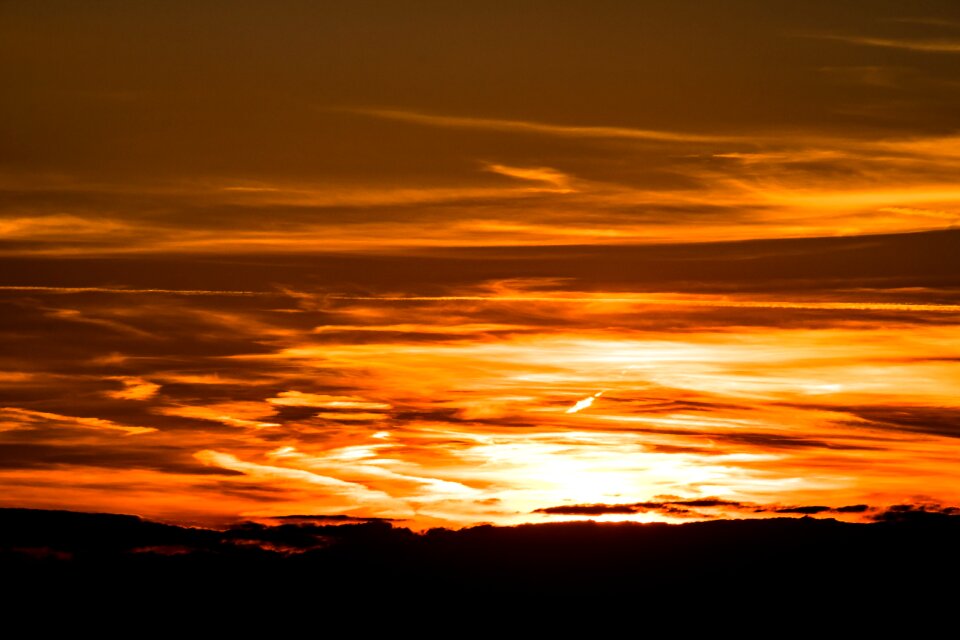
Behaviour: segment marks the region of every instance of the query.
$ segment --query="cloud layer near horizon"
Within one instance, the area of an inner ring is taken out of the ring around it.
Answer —
[[[0,476],[5,504],[126,511],[189,521],[216,522],[237,517],[321,513],[402,519],[417,527],[485,521],[508,523],[570,516],[587,505],[664,504],[665,509],[591,509],[603,518],[657,519],[780,514],[792,505],[824,506],[818,514],[859,520],[873,515],[848,505],[960,501],[954,474],[958,381],[956,232],[880,237],[636,248],[518,248],[410,257],[317,255],[295,260],[282,256],[74,259],[65,273],[63,260],[7,258],[8,274],[29,267],[37,286],[2,288],[4,353],[0,361]],[[910,269],[896,264],[890,256],[912,256]],[[721,500],[712,509],[690,507],[706,499]],[[519,270],[535,278],[496,278]]]

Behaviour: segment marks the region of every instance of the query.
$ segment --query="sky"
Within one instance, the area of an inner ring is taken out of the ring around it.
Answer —
[[[960,7],[954,2],[614,1],[420,2],[28,2],[0,0],[0,69],[5,79],[0,131],[0,505],[130,513],[187,525],[314,514],[395,519],[415,528],[589,519],[663,521],[801,514],[861,520],[899,503],[935,510],[959,503],[960,319]]]

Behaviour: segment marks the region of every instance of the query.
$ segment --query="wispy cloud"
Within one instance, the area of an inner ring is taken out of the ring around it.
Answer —
[[[938,311],[960,313],[960,305],[950,304],[920,304],[895,302],[841,301],[808,301],[729,299],[724,297],[704,296],[678,296],[674,295],[660,296],[644,294],[593,294],[547,295],[532,293],[528,295],[400,296],[326,296],[331,299],[363,301],[478,302],[496,303],[501,302],[556,303],[563,304],[620,305],[627,304],[641,306],[645,305],[769,309],[799,309],[848,311],[852,310],[922,312]]]
[[[243,428],[260,429],[279,427],[280,423],[263,421],[263,419],[273,416],[275,412],[272,406],[266,403],[250,401],[235,401],[199,406],[172,406],[155,408],[154,412],[163,415],[217,422],[230,426]]]
[[[146,400],[154,396],[158,392],[161,387],[157,384],[141,378],[135,377],[121,376],[116,379],[123,384],[123,388],[119,390],[115,390],[106,392],[107,397],[126,400]]]
[[[883,21],[887,22],[924,25],[940,27],[955,28],[960,28],[960,22],[936,17],[902,17],[898,18],[890,18]]]
[[[954,135],[846,136],[813,131],[756,131],[738,138],[722,137],[668,154],[632,145],[593,145],[584,153],[595,154],[598,162],[545,155],[512,157],[510,151],[463,151],[472,162],[460,167],[444,166],[445,177],[397,183],[280,180],[255,184],[225,177],[146,189],[151,213],[144,213],[143,195],[130,194],[124,185],[96,185],[85,191],[64,189],[61,183],[33,184],[17,197],[17,205],[6,212],[14,221],[0,251],[7,255],[68,255],[160,253],[213,253],[408,250],[427,247],[464,246],[674,242],[679,236],[692,241],[920,231],[949,227],[949,218],[906,214],[909,207],[951,211],[960,201],[954,177],[960,161],[960,138]],[[554,131],[558,126],[523,121],[452,118],[467,127],[502,126],[509,132],[525,132],[525,125]],[[49,226],[51,210],[74,210],[89,242],[79,243],[67,224]],[[607,126],[560,127],[557,135],[587,138],[613,134]],[[512,180],[498,185],[480,176],[474,165]],[[219,292],[219,296],[269,295],[262,292],[236,290]],[[200,290],[176,292],[182,295],[218,295]],[[440,127],[454,126],[446,116],[437,116]],[[98,290],[93,288],[60,289],[65,293]],[[36,225],[23,212],[36,210]]]
[[[863,36],[835,35],[820,35],[812,37],[840,41],[852,44],[867,46],[898,49],[932,53],[949,53],[953,54],[960,53],[960,40],[954,39],[930,38],[894,38]]]
[[[691,142],[696,143],[741,140],[735,137],[624,127],[602,126],[563,125],[523,120],[437,115],[412,111],[389,109],[355,108],[346,111],[378,118],[435,127],[523,133],[574,138],[612,139],[666,142]]]
[[[305,407],[344,410],[381,410],[390,409],[391,405],[386,403],[370,401],[358,396],[345,396],[307,393],[296,391],[283,391],[266,401],[278,406]]]
[[[544,183],[552,187],[551,191],[564,192],[572,191],[569,176],[557,170],[545,167],[515,167],[498,164],[488,164],[484,167],[488,171],[516,179]]]
[[[950,220],[955,221],[960,221],[960,212],[953,212],[934,209],[929,209],[913,207],[889,207],[880,209],[880,211],[897,214],[910,215]]]
[[[289,256],[260,259],[253,267],[303,286],[277,299],[190,296],[163,298],[96,295],[74,297],[78,310],[112,318],[115,313],[163,342],[114,338],[107,326],[89,325],[83,341],[63,316],[33,322],[35,306],[13,307],[26,348],[11,343],[5,369],[57,376],[17,384],[6,403],[24,407],[1,415],[8,427],[0,451],[0,481],[12,499],[65,506],[134,505],[182,518],[185,510],[248,515],[370,509],[385,517],[412,517],[417,523],[522,522],[543,505],[620,505],[659,500],[660,493],[779,505],[844,505],[908,499],[915,485],[944,487],[935,497],[951,500],[956,413],[956,338],[946,291],[868,290],[876,257],[913,261],[903,238],[870,258],[853,250],[895,240],[862,238],[713,246],[511,250],[520,262],[499,263],[500,251],[476,251],[493,271],[527,277],[483,278],[465,250],[388,262],[380,255],[335,264],[338,272],[373,273],[405,262],[410,270],[355,290],[387,295],[329,295],[335,281],[310,294]],[[747,295],[736,278],[737,291],[638,293],[651,286],[698,280],[732,263],[775,284]],[[786,293],[779,273],[760,257],[770,254],[808,270],[833,256],[842,261],[842,271],[804,271],[803,290]],[[607,516],[642,520],[689,519],[696,514],[649,509]],[[135,402],[109,392],[140,394],[141,381],[164,385],[161,392]],[[856,274],[827,292],[808,288],[828,274]],[[148,437],[125,438],[107,425],[158,429]],[[436,271],[449,280],[410,283],[410,271]],[[404,296],[403,291],[464,292],[467,296]],[[618,289],[597,279],[609,259]],[[623,256],[656,255],[635,268]],[[109,348],[128,355],[92,363]],[[79,423],[68,416],[98,416],[96,423]],[[314,274],[319,263],[309,259],[300,268]],[[671,505],[707,515],[710,511],[691,505]],[[204,288],[222,280],[206,278],[193,283]],[[228,259],[231,277],[241,261]]]
[[[214,450],[203,450],[195,454],[196,458],[206,464],[236,471],[265,480],[283,480],[322,487],[326,491],[363,502],[374,501],[393,501],[389,494],[369,488],[362,484],[351,482],[305,470],[273,465],[266,465],[242,460],[231,454]]]
[[[57,287],[47,286],[18,285],[14,286],[0,286],[0,291],[35,293],[64,294],[103,293],[116,294],[168,294],[186,296],[218,296],[241,297],[264,296],[281,296],[286,294],[278,291],[252,291],[218,290],[161,289],[147,289],[112,287]]]
[[[15,407],[2,407],[0,411],[0,431],[22,428],[36,428],[40,425],[47,424],[56,424],[76,428],[86,428],[120,432],[126,435],[139,435],[157,431],[155,428],[124,425],[110,420],[92,417],[69,416],[55,413],[31,410]]]

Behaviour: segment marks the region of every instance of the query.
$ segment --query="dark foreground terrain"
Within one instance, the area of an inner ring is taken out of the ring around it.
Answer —
[[[438,529],[418,534],[384,521],[295,520],[272,525],[244,523],[222,531],[159,524],[132,516],[2,508],[0,512],[0,568],[5,586],[21,598],[45,599],[90,597],[139,599],[160,591],[172,601],[242,597],[333,602],[461,601],[516,602],[518,598],[547,596],[573,604],[585,599],[628,598],[639,602],[654,599],[728,598],[751,594],[777,599],[791,593],[821,597],[835,603],[871,594],[888,598],[950,595],[960,566],[960,516],[912,510],[889,511],[870,524],[851,524],[830,519],[792,518],[699,522],[681,525],[568,523],[500,527],[482,526],[456,531]]]

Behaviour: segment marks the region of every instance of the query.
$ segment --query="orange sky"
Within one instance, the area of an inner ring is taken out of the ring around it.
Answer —
[[[960,10],[954,2],[900,3],[681,2],[323,3],[288,2],[4,3],[0,8],[0,56],[8,99],[0,102],[0,505],[124,512],[180,522],[214,523],[293,514],[342,514],[396,518],[412,526],[536,522],[579,517],[670,521],[805,512],[857,520],[888,504],[958,504],[957,442],[960,413],[960,186],[960,72]]]

